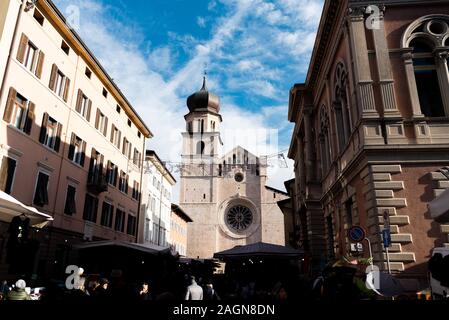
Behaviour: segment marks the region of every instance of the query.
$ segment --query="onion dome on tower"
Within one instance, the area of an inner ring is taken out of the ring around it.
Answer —
[[[187,101],[187,105],[190,111],[190,112],[201,111],[207,111],[215,113],[219,113],[220,109],[220,101],[219,97],[212,93],[208,91],[206,84],[206,77],[203,77],[203,84],[201,89],[188,97]]]

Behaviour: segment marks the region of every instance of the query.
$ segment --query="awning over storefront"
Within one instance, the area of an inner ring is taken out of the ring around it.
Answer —
[[[250,258],[265,258],[288,259],[302,258],[305,253],[301,250],[297,250],[290,247],[260,242],[257,243],[241,246],[235,246],[234,248],[220,252],[214,254],[214,258],[225,260],[229,259]]]
[[[0,221],[10,223],[14,217],[24,215],[30,219],[30,225],[37,228],[41,228],[54,219],[51,216],[38,211],[37,209],[33,207],[27,206],[11,196],[0,190]]]
[[[449,222],[449,189],[447,189],[435,199],[431,202],[429,203],[428,207],[432,218],[441,223],[444,222]]]
[[[171,251],[169,247],[164,247],[152,244],[142,244],[113,240],[106,240],[102,241],[97,241],[89,242],[77,245],[74,246],[74,249],[81,249],[79,250],[96,248],[115,247],[127,248],[129,249],[143,252],[149,254],[155,255],[164,254],[170,254]]]

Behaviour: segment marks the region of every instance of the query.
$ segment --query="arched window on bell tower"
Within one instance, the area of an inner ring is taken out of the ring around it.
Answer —
[[[197,144],[197,154],[199,155],[203,155],[205,150],[205,143],[203,141],[199,141]]]
[[[192,122],[190,121],[188,122],[187,123],[187,130],[189,134],[192,134],[193,133]]]
[[[215,151],[214,148],[214,136],[211,136],[210,139],[210,155],[213,156]]]
[[[200,131],[202,135],[204,132],[204,120],[201,120],[200,127]]]

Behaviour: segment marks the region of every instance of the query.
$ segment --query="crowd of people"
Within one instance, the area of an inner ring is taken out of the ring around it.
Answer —
[[[219,281],[220,293],[215,287],[212,279],[204,280],[201,276],[197,278],[191,275],[184,275],[183,280],[177,288],[171,287],[158,288],[158,290],[154,290],[150,283],[146,281],[131,284],[115,279],[111,281],[106,278],[80,276],[73,287],[69,289],[62,282],[51,282],[45,287],[41,288],[36,295],[33,289],[29,288],[24,280],[20,279],[10,285],[7,281],[3,281],[0,286],[0,300],[31,300],[54,301],[105,301],[118,299],[122,300],[179,302],[183,300],[200,301],[243,300],[247,301],[256,300],[264,301],[269,300],[280,302],[286,301],[289,297],[288,288],[278,281],[271,289],[263,288],[253,281],[240,282],[227,280]]]

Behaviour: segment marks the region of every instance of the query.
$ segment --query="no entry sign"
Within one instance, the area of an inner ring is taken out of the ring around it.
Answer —
[[[364,240],[366,236],[365,230],[362,227],[358,226],[352,226],[348,231],[348,236],[351,241],[356,242],[360,242]]]

